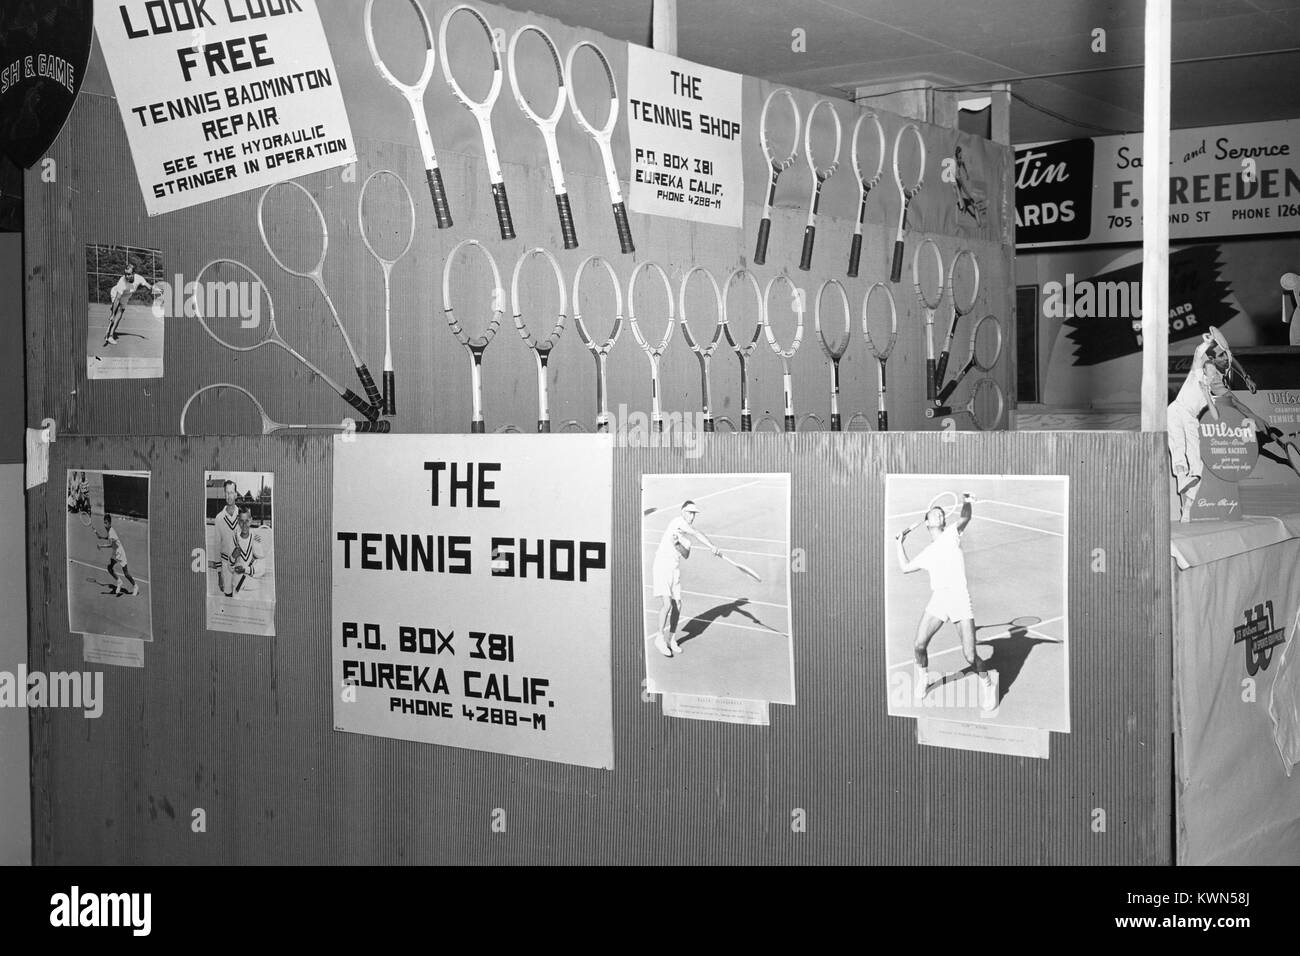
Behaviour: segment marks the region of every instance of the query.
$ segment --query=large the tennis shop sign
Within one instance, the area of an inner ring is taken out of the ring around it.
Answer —
[[[1278,233],[1300,231],[1300,120],[1282,121],[1176,130],[1170,136],[1170,240],[1175,241],[1213,237]],[[1016,146],[1016,248],[1109,243],[1140,243],[1142,239],[1142,135],[1133,134]]]
[[[332,695],[336,730],[607,768],[613,760],[610,664],[612,446],[609,435],[554,434],[541,436],[339,436],[334,444],[333,513]]]
[[[95,27],[114,88],[148,215],[165,213],[356,161],[356,151],[336,70],[314,0],[285,0],[281,3],[162,3],[152,0],[95,3]]]

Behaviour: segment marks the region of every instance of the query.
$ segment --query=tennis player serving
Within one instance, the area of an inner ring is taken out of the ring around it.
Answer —
[[[699,510],[693,500],[682,503],[680,515],[672,520],[664,532],[655,555],[653,567],[653,596],[662,598],[659,630],[654,636],[654,645],[663,656],[672,657],[682,652],[676,636],[676,630],[680,614],[681,597],[680,562],[690,557],[692,537],[718,557],[723,553],[704,534],[693,527]]]
[[[896,536],[897,556],[902,572],[909,573],[923,569],[929,573],[932,595],[918,623],[914,647],[914,658],[916,681],[915,694],[920,701],[929,689],[928,644],[946,621],[952,621],[958,632],[964,657],[981,682],[981,706],[984,711],[992,711],[998,704],[998,687],[989,671],[985,670],[976,648],[974,619],[960,539],[972,517],[972,497],[963,493],[960,517],[954,525],[948,526],[946,510],[938,506],[930,507],[925,514],[925,525],[931,541],[913,560],[907,557],[905,540],[910,528]]]
[[[147,287],[155,296],[162,295],[162,289],[135,272],[134,266],[128,261],[123,272],[111,290],[110,320],[103,345],[116,344],[118,340],[117,331],[125,312],[125,307],[135,290],[142,286]]]

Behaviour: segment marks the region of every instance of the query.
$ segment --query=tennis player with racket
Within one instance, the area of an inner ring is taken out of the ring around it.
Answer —
[[[653,595],[662,599],[659,629],[653,636],[654,645],[661,654],[670,658],[682,652],[677,640],[676,631],[680,616],[682,595],[681,582],[681,561],[690,558],[691,539],[695,539],[715,556],[722,557],[722,551],[701,532],[693,527],[700,510],[693,500],[687,500],[682,504],[680,514],[671,521],[662,536],[655,555],[652,574]]]
[[[135,290],[143,286],[149,289],[154,297],[163,295],[161,287],[150,282],[136,272],[132,263],[127,261],[122,274],[111,289],[110,321],[107,328],[103,345],[116,344],[118,340],[117,331],[124,316],[126,306]]]
[[[950,514],[956,507],[956,496],[949,491],[933,499],[923,518],[930,541],[913,560],[907,557],[905,539],[917,525],[908,528],[895,537],[899,565],[904,574],[924,569],[929,573],[932,595],[919,620],[914,644],[915,696],[919,702],[928,691],[930,681],[928,646],[945,622],[951,621],[957,630],[966,662],[981,682],[980,695],[982,709],[987,712],[996,708],[998,703],[998,687],[994,672],[985,669],[976,647],[974,619],[960,540],[971,520],[973,498],[963,493],[959,518],[953,526],[947,525]]]
[[[110,549],[111,555],[107,568],[114,581],[112,594],[116,596],[127,593],[120,580],[123,576],[132,587],[130,596],[139,596],[139,586],[129,571],[126,553],[116,529],[112,527],[112,515],[106,512],[102,517],[106,533],[100,536],[97,532],[95,536],[105,543],[97,545],[97,549]],[[121,577],[115,568],[116,565],[120,565]]]

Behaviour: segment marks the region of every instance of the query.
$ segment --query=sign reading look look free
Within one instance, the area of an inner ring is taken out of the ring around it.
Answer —
[[[613,767],[610,661],[612,448],[608,435],[552,435],[540,436],[338,436],[334,445],[332,661],[335,729],[602,768]]]
[[[149,216],[154,216],[356,161],[356,151],[334,65],[314,0],[283,0],[277,3],[131,0],[95,4],[95,27],[114,88]]]

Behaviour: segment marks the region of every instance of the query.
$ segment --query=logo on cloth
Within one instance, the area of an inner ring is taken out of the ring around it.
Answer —
[[[1245,643],[1246,667],[1248,675],[1253,676],[1261,669],[1267,669],[1271,661],[1273,648],[1286,640],[1284,627],[1274,627],[1274,609],[1272,600],[1268,600],[1243,611],[1245,623],[1234,627],[1234,644]]]

